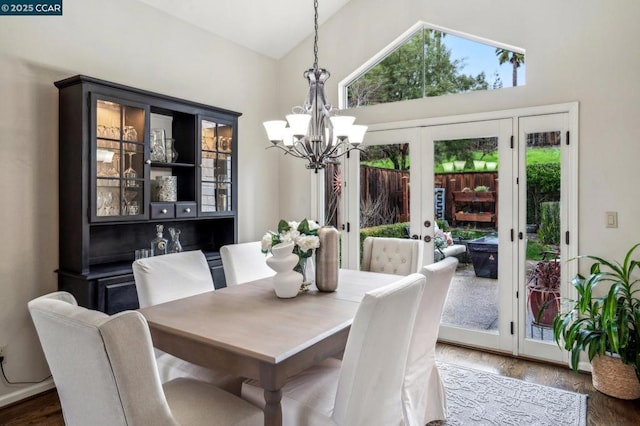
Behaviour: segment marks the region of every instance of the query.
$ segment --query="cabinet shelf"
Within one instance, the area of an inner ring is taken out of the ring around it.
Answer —
[[[151,167],[158,168],[166,168],[168,169],[177,167],[178,168],[194,168],[195,166],[194,164],[184,163],[171,163],[155,162],[151,162]]]

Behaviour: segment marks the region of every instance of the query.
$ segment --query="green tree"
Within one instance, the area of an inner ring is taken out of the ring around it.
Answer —
[[[429,29],[425,29],[418,32],[404,44],[389,55],[348,87],[348,107],[353,107],[383,103],[476,90],[486,90],[489,86],[484,73],[474,75],[467,75],[462,72],[465,65],[463,60],[451,59],[451,51],[443,44],[444,33]]]
[[[525,63],[525,54],[513,52],[505,49],[496,48],[496,56],[498,56],[499,64],[501,65],[508,62],[512,64],[512,79],[513,87],[517,87],[517,70],[520,66],[520,65]]]
[[[393,169],[398,170],[409,170],[410,165],[409,158],[409,143],[402,143],[400,144],[376,145],[367,147],[361,154],[361,162],[373,161],[383,159],[389,159],[393,165]]]

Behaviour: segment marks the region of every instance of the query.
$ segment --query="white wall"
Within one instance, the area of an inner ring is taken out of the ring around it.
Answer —
[[[337,84],[415,23],[421,21],[513,45],[526,49],[526,86],[495,91],[477,92],[367,107],[350,111],[362,125],[578,101],[580,105],[579,178],[579,253],[601,255],[619,259],[633,243],[640,241],[640,206],[637,179],[637,164],[640,157],[640,80],[638,76],[640,60],[635,44],[640,37],[637,21],[640,16],[640,2],[629,0],[606,2],[599,0],[529,1],[515,0],[403,0],[399,3],[380,0],[351,0],[342,10],[321,27],[319,38],[319,66],[329,69],[332,75],[326,85],[330,102],[337,103]],[[280,82],[291,90],[282,91],[281,108],[299,104],[306,91],[300,73],[312,64],[312,39],[308,39],[280,62]],[[293,163],[281,172],[281,194],[299,194],[295,199],[281,198],[282,210],[295,218],[305,214],[303,206],[310,204],[301,194],[308,194],[304,165]],[[605,229],[605,211],[618,211],[619,229]]]
[[[241,112],[239,127],[239,241],[257,240],[279,219],[278,166],[280,155],[263,149],[268,145],[260,122],[272,116],[273,100],[276,96],[276,62],[207,33],[170,19],[157,10],[135,1],[65,0],[63,17],[0,17],[0,174],[2,239],[0,253],[0,346],[6,346],[5,370],[11,380],[36,380],[48,375],[48,371],[26,308],[27,300],[57,289],[58,243],[58,146],[57,142],[58,94],[52,82],[77,74],[81,74]],[[0,406],[22,398],[39,387],[7,386],[0,379]]]

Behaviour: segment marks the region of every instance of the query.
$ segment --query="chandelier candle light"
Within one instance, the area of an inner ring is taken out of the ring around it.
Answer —
[[[269,139],[274,144],[269,148],[276,147],[282,149],[288,154],[308,161],[307,168],[317,171],[324,168],[329,163],[338,163],[338,158],[353,149],[357,149],[363,140],[367,127],[363,125],[354,125],[355,117],[337,115],[338,110],[328,103],[324,89],[324,84],[331,74],[327,70],[318,67],[318,1],[314,0],[314,61],[313,68],[304,72],[304,76],[309,82],[309,92],[303,105],[294,107],[291,114],[286,116],[286,121],[282,120],[267,121],[263,123]]]

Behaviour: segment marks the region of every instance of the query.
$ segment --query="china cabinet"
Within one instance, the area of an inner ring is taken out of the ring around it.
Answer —
[[[162,95],[84,76],[76,76],[54,83],[59,90],[59,212],[60,218],[59,271],[59,288],[72,293],[81,305],[109,313],[139,307],[131,267],[137,249],[148,248],[156,235],[157,225],[178,230],[183,250],[202,250],[208,259],[216,288],[223,287],[225,283],[219,252],[220,246],[237,242],[237,123],[240,113]]]

